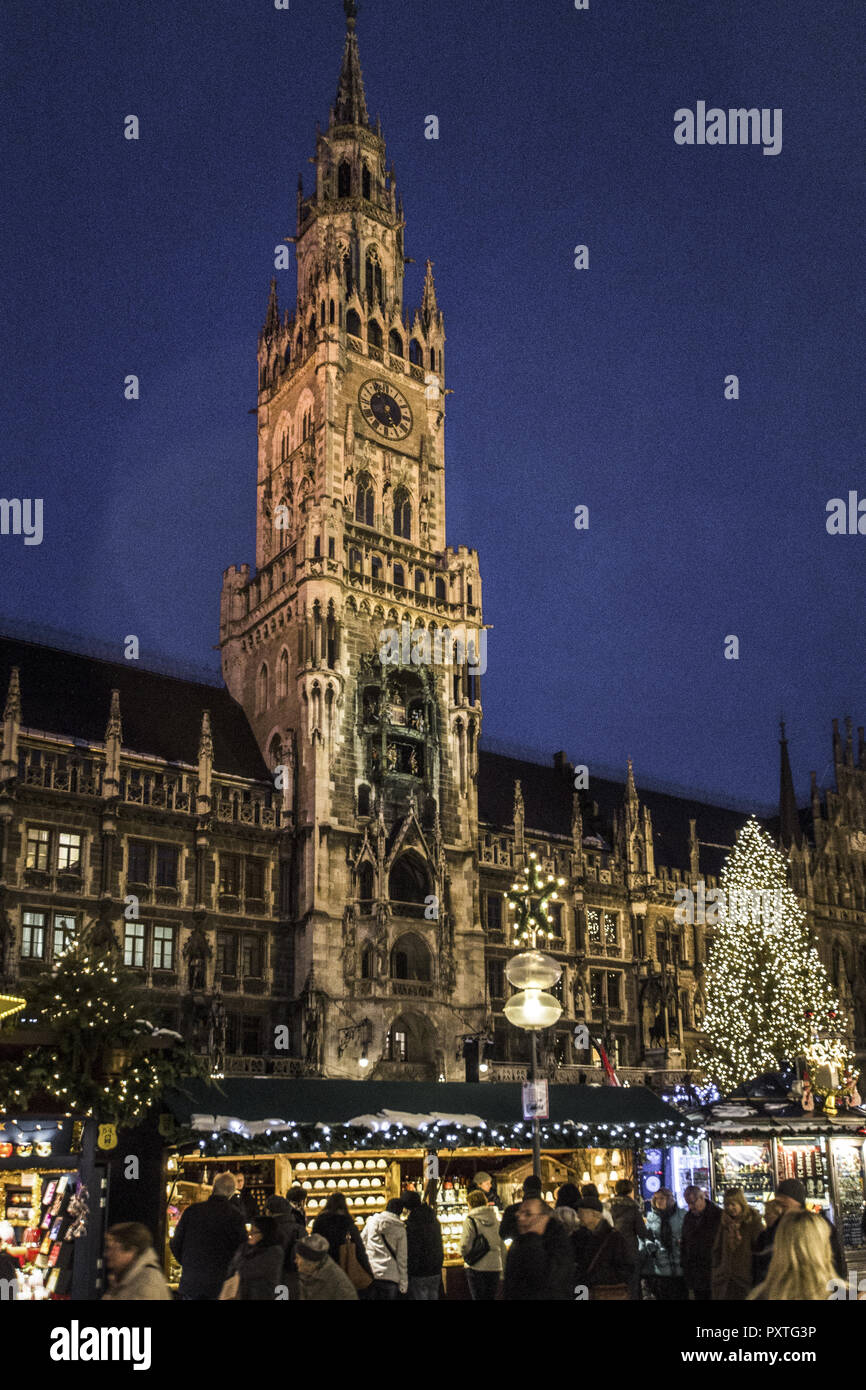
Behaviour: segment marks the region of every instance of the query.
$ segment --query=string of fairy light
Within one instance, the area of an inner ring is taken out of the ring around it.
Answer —
[[[539,863],[537,853],[533,851],[529,855],[523,876],[513,883],[506,900],[508,910],[516,914],[511,926],[514,942],[535,949],[541,941],[552,941],[556,935],[551,929],[554,919],[549,910],[550,903],[558,899],[557,887],[565,885],[565,879],[543,871]],[[535,898],[539,901],[537,909],[532,905]]]
[[[140,1018],[138,981],[117,964],[114,953],[81,940],[65,953],[47,989],[34,991],[33,1007],[39,1023],[52,1029],[56,1042],[31,1048],[21,1062],[0,1067],[0,1107],[5,1110],[24,1107],[32,1095],[47,1091],[59,1102],[67,1116],[130,1122],[145,1114],[168,1086],[179,1079],[180,1071],[195,1072],[196,1066],[184,1046],[147,1055],[147,1035],[153,1029]],[[122,1054],[122,1070],[104,1073],[110,1054]]]
[[[348,1125],[299,1124],[276,1128],[256,1126],[253,1134],[239,1121],[229,1121],[226,1129],[210,1131],[207,1139],[196,1129],[187,1127],[174,1134],[175,1143],[184,1147],[193,1142],[210,1156],[268,1152],[319,1152],[323,1154],[427,1147],[445,1151],[460,1148],[501,1148],[505,1150],[524,1150],[532,1145],[532,1122],[468,1126],[446,1118],[413,1128],[394,1122],[372,1130]],[[666,1119],[647,1123],[591,1124],[569,1121],[541,1124],[542,1144],[551,1149],[598,1147],[604,1149],[662,1147],[686,1144],[704,1133],[682,1119]]]
[[[720,875],[728,910],[716,925],[706,972],[705,989],[707,1005],[703,1028],[705,1040],[696,1063],[725,1092],[764,1072],[777,1070],[782,1061],[809,1055],[817,1031],[824,1035],[823,1050],[849,1077],[852,1058],[845,1042],[847,1024],[811,935],[805,914],[788,884],[788,860],[753,817],[741,831]],[[769,900],[775,905],[769,925],[764,905]]]

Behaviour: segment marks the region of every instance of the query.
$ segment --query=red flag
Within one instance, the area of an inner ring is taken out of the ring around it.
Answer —
[[[621,1084],[603,1046],[599,1043],[597,1047],[603,1068],[607,1078],[607,1084],[613,1086],[620,1086]]]

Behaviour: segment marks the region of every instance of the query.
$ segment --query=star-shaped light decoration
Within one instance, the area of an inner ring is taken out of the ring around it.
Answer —
[[[565,885],[565,879],[549,873],[545,875],[539,866],[537,854],[533,851],[529,855],[526,872],[512,885],[507,897],[507,907],[516,914],[511,924],[515,943],[526,943],[534,950],[540,941],[554,940],[554,933],[551,929],[553,917],[548,908],[550,902],[558,899],[557,887]],[[538,896],[538,909],[533,910],[532,899]]]

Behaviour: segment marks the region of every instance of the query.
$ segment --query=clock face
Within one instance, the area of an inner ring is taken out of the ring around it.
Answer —
[[[414,424],[409,404],[398,388],[380,379],[371,379],[363,384],[359,392],[359,405],[367,424],[378,434],[385,438],[393,440],[404,440],[410,433]]]

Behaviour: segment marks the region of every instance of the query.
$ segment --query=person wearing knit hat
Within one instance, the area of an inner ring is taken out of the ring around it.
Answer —
[[[775,1200],[786,1212],[805,1209],[807,1197],[805,1186],[799,1179],[785,1179],[776,1187]],[[823,1208],[821,1214],[830,1228],[830,1239],[834,1265],[837,1275],[844,1280],[847,1276],[847,1264],[838,1231]],[[764,1248],[772,1251],[772,1241]]]
[[[518,1234],[517,1211],[522,1201],[517,1200],[505,1208],[500,1225],[500,1237],[503,1241],[512,1242]],[[543,1188],[541,1178],[530,1172],[524,1180],[522,1186],[522,1196],[524,1200],[532,1197],[541,1198]]]
[[[323,1236],[316,1233],[302,1237],[295,1245],[295,1257],[299,1275],[299,1301],[358,1301],[358,1293],[348,1276],[330,1256],[328,1240]]]
[[[317,1234],[312,1234],[301,1238],[296,1245],[296,1253],[299,1259],[318,1265],[329,1254],[329,1245],[324,1236]]]
[[[501,1202],[497,1192],[494,1179],[490,1173],[482,1170],[477,1172],[469,1182],[467,1194],[477,1190],[482,1191],[489,1203],[501,1209]]]
[[[559,1185],[557,1189],[554,1213],[554,1218],[561,1222],[570,1235],[578,1228],[578,1218],[577,1213],[581,1200],[579,1188],[574,1183],[566,1182]]]
[[[805,1185],[797,1179],[787,1179],[780,1183],[776,1189],[776,1200],[780,1197],[789,1199],[784,1205],[786,1210],[793,1209],[793,1206],[805,1207],[806,1201],[806,1192]]]

